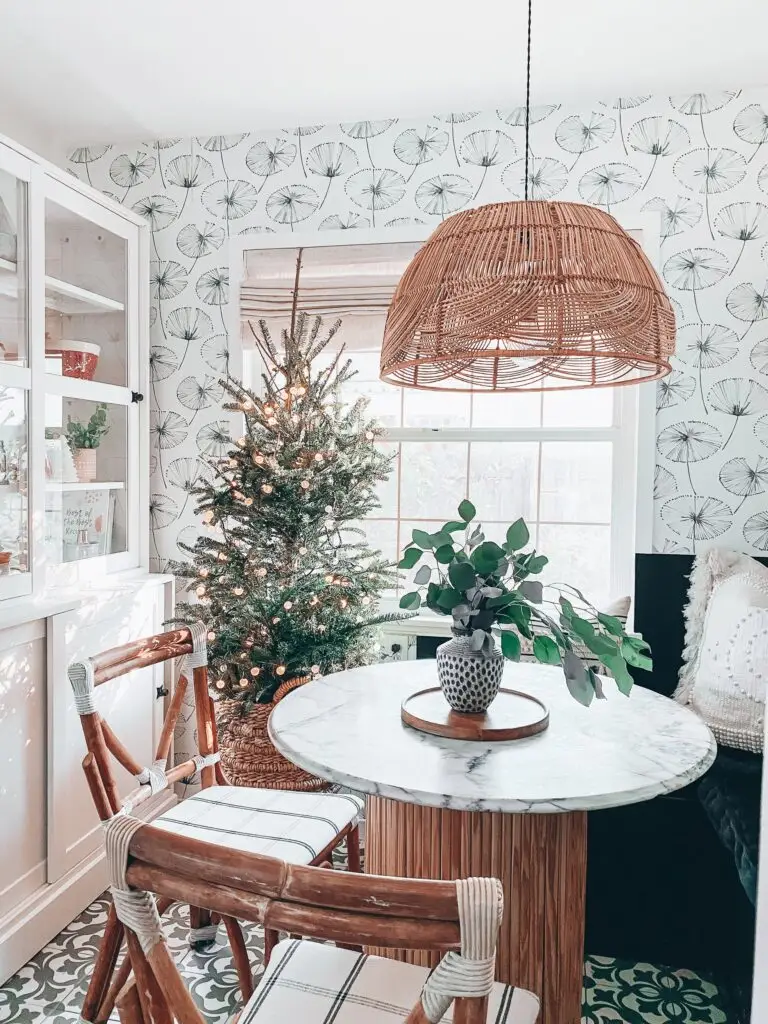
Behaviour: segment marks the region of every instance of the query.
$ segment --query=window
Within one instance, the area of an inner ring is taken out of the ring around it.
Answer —
[[[394,458],[392,476],[380,489],[381,509],[362,524],[372,544],[394,561],[410,539],[413,527],[434,531],[456,515],[457,502],[467,495],[475,505],[488,537],[501,539],[508,524],[521,516],[528,522],[534,545],[551,559],[542,579],[575,585],[598,607],[632,591],[635,509],[637,388],[492,394],[434,393],[397,388],[379,380],[379,351],[389,297],[417,245],[383,244],[319,247],[303,250],[298,306],[343,324],[335,340],[343,344],[357,374],[344,386],[343,395],[351,402],[362,395],[370,401],[369,411],[386,429],[384,445]],[[266,315],[275,337],[286,323],[298,249],[270,249],[246,253],[246,276],[241,292],[243,320]],[[259,376],[246,360],[246,379],[255,384]]]

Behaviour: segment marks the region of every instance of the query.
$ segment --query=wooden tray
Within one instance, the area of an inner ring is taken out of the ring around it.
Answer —
[[[439,687],[416,691],[404,700],[401,707],[401,717],[404,723],[420,731],[451,739],[486,741],[506,741],[529,737],[545,730],[549,723],[549,713],[545,704],[533,696],[512,689],[500,689],[497,697],[485,713],[473,714],[455,712],[450,708]]]

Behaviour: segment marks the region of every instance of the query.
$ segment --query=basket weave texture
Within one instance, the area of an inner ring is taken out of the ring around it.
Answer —
[[[310,676],[289,679],[279,687],[271,703],[257,705],[245,716],[241,715],[236,701],[221,701],[216,704],[222,769],[227,780],[231,785],[250,787],[312,792],[329,789],[329,783],[310,774],[283,757],[272,744],[267,728],[268,719],[273,709],[286,694],[310,681]]]

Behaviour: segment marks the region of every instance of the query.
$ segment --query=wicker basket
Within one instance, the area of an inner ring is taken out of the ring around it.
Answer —
[[[219,745],[221,753],[221,765],[225,776],[230,784],[239,786],[306,791],[320,791],[329,788],[329,783],[313,776],[284,758],[273,745],[268,734],[267,725],[270,714],[278,702],[288,693],[310,681],[310,676],[289,679],[279,687],[271,703],[257,705],[244,717],[239,712],[237,701],[220,701],[216,703],[217,717],[221,723],[219,727]]]

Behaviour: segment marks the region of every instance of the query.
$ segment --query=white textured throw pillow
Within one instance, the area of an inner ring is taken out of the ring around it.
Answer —
[[[768,671],[768,569],[745,554],[714,548],[696,557],[691,577],[688,606],[685,613],[687,626],[683,663],[675,698],[693,709],[706,721],[720,744],[760,753],[763,748],[763,729]]]

